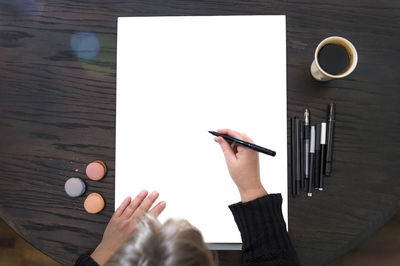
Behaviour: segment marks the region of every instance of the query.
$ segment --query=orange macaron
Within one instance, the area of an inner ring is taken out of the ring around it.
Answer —
[[[105,163],[99,160],[97,160],[87,165],[86,170],[86,175],[91,179],[97,181],[102,179],[105,175],[107,171],[107,167],[106,167]]]
[[[99,212],[102,210],[103,210],[105,203],[103,198],[100,194],[96,193],[90,193],[85,200],[84,205],[85,210],[89,213],[94,214]]]

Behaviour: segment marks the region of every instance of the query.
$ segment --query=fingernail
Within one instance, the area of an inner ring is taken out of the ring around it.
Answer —
[[[166,206],[166,202],[164,201],[160,203],[160,206],[164,208]]]
[[[155,197],[159,195],[160,194],[156,191],[153,191],[152,194],[152,196],[156,196]]]

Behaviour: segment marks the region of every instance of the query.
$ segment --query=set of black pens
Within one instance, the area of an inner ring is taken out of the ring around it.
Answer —
[[[324,189],[324,177],[330,176],[332,169],[333,145],[336,107],[334,103],[330,103],[328,110],[328,118],[327,122],[316,123],[315,125],[311,125],[311,117],[309,109],[305,109],[304,116],[304,121],[296,117],[292,118],[291,125],[291,141],[292,145],[291,154],[291,177],[292,196],[300,195],[302,190],[307,191],[307,195],[311,196],[314,189],[321,191]]]

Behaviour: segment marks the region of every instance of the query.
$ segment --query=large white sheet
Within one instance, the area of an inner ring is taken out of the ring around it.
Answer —
[[[143,189],[160,191],[160,200],[166,200],[167,206],[160,218],[161,222],[170,217],[185,218],[201,230],[207,243],[241,243],[240,234],[228,206],[241,200],[236,187],[230,177],[220,148],[208,131],[220,128],[231,128],[248,134],[257,144],[276,151],[276,157],[260,154],[261,180],[269,193],[282,193],[284,217],[287,223],[287,148],[286,109],[286,39],[285,16],[198,16],[194,17],[131,17],[118,19],[116,140],[115,207],[119,206],[127,195],[135,196]]]

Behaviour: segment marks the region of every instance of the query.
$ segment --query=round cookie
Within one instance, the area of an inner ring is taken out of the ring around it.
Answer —
[[[84,205],[85,210],[89,213],[94,214],[99,212],[103,209],[105,204],[104,201],[104,200],[100,194],[96,193],[90,193],[85,200]]]
[[[66,182],[64,188],[68,196],[73,197],[78,197],[82,195],[86,190],[86,186],[83,180],[79,178],[69,178]]]
[[[91,179],[97,181],[103,178],[105,175],[107,171],[107,167],[106,167],[105,163],[99,160],[97,160],[87,165],[86,170],[86,175]]]

